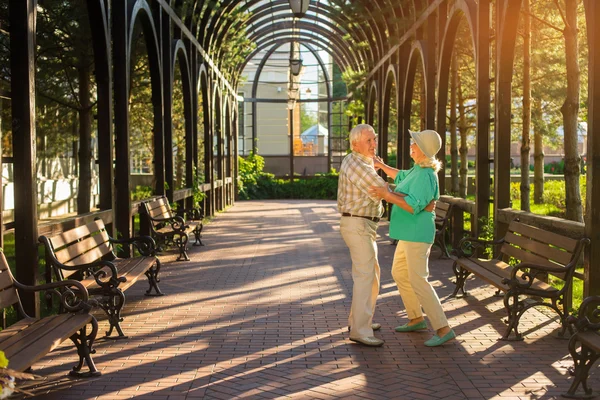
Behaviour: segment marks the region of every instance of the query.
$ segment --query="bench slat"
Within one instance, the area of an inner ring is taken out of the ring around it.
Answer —
[[[67,247],[54,253],[56,257],[61,264],[71,265],[77,265],[92,262],[112,252],[108,243],[109,241],[106,231],[104,231],[92,236],[86,238],[79,242],[74,243]]]
[[[7,328],[0,331],[0,349],[2,348],[1,343],[14,335],[15,333],[27,328],[27,326],[31,325],[37,319],[33,318],[23,318]]]
[[[588,347],[596,350],[596,352],[600,352],[600,334],[595,331],[586,331],[582,332],[578,332],[577,335],[580,340],[582,344],[586,345]]]
[[[150,201],[146,203],[149,215],[153,218],[171,218],[173,215],[170,205],[163,197],[159,198],[160,199]]]
[[[10,306],[19,302],[17,291],[14,285],[12,278],[8,272],[8,265],[4,263],[0,263],[0,305],[2,308]]]
[[[470,259],[460,259],[459,265],[461,265],[474,274],[501,290],[507,291],[509,286],[502,284],[502,280],[506,278],[510,279],[511,275],[512,267],[502,261],[498,260]],[[535,280],[532,287],[537,289],[549,291],[556,290],[555,288],[541,281]],[[524,284],[526,281],[518,277]]]
[[[564,249],[572,254],[577,247],[578,241],[574,239],[567,237],[532,226],[519,222],[515,220],[510,223],[508,231],[516,232],[539,242],[547,243],[560,248]]]
[[[435,207],[435,211],[436,217],[443,218],[445,218],[447,214],[450,207],[450,204],[442,201],[437,201]]]
[[[116,266],[119,272],[119,276],[125,276],[128,280],[125,282],[120,284],[119,287],[123,290],[125,290],[137,282],[139,278],[141,278],[148,269],[152,266],[155,261],[151,258],[145,257],[135,257],[137,258],[124,259],[120,259],[116,260]]]
[[[9,339],[0,342],[0,347],[5,353],[10,362],[10,367],[18,371],[23,371],[36,362],[59,345],[75,333],[83,326],[92,320],[92,316],[88,314],[70,314],[61,314],[44,318],[35,322],[26,329],[22,329],[22,325]],[[6,328],[10,332],[12,327]]]
[[[102,220],[97,220],[85,225],[81,226],[62,233],[58,235],[54,236],[49,239],[52,244],[54,250],[59,249],[67,244],[74,242],[82,238],[90,235],[101,230],[105,230],[104,224]]]
[[[564,266],[569,264],[572,260],[573,254],[572,252],[563,251],[555,247],[552,247],[547,244],[536,241],[523,236],[518,236],[511,232],[506,232],[505,239],[506,245],[510,244],[515,245],[542,258],[553,261]]]
[[[544,266],[553,267],[553,268],[560,267],[564,267],[564,266],[553,262],[548,260],[547,259],[525,251],[512,246],[508,246],[504,245],[502,248],[502,253],[514,257],[519,260],[523,262],[528,262]],[[551,275],[564,279],[566,271],[563,273],[558,273],[552,272]]]

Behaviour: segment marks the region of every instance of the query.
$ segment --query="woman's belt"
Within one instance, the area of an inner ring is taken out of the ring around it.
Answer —
[[[363,216],[355,215],[348,213],[342,213],[342,216],[347,217],[355,217],[367,219],[374,222],[378,223],[380,220],[380,218],[379,217],[375,217]]]

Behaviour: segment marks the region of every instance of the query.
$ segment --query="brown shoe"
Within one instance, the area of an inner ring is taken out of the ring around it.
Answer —
[[[371,337],[355,338],[350,337],[350,340],[367,346],[374,347],[379,347],[383,345],[384,341],[375,337]]]
[[[371,326],[372,330],[375,331],[379,331],[381,328],[382,327],[380,323],[372,323]],[[348,326],[348,330],[350,333],[351,329],[351,326]]]

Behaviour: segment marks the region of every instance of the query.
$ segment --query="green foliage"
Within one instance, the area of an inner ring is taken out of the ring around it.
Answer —
[[[240,199],[244,200],[253,199],[336,199],[337,195],[338,172],[334,170],[327,174],[319,174],[310,179],[298,179],[293,181],[281,179],[276,179],[273,174],[263,172],[264,164],[264,158],[258,155],[251,153],[246,159],[239,157],[239,164],[238,191]]]
[[[544,173],[550,174],[554,174],[563,175],[564,173],[564,160],[560,160],[562,161],[555,161],[544,165]]]
[[[199,205],[205,198],[207,194],[200,190],[201,183],[204,183],[204,178],[201,172],[197,166],[194,171],[193,182],[193,201],[195,206]]]
[[[235,71],[256,48],[256,42],[250,39],[246,28],[248,25],[248,21],[254,14],[241,4],[239,4],[232,10],[220,17],[228,20],[231,24],[231,28],[222,33],[223,37],[218,46],[214,44],[208,48],[208,53],[215,62],[225,78],[231,82],[237,77]],[[212,5],[204,9],[204,13],[209,13],[213,14],[211,18],[215,18],[215,14],[220,12],[221,8],[227,6],[225,1],[215,1]]]
[[[397,155],[396,152],[393,152],[388,154],[388,159],[387,164],[395,168],[396,166],[397,159]]]
[[[252,152],[244,159],[238,155],[238,169],[239,173],[238,178],[238,192],[241,199],[246,199],[255,198],[255,193],[258,183],[259,177],[264,174],[263,171],[265,162],[263,157]]]
[[[480,231],[479,235],[479,239],[490,241],[494,241],[494,221],[492,217],[486,218],[488,217],[482,217],[478,219]],[[484,251],[485,256],[491,259],[494,255],[493,253],[495,249],[491,247],[487,247]]]
[[[542,209],[534,210],[535,205],[533,200],[534,188],[534,184],[530,184],[530,203],[533,212],[544,215],[550,215],[564,218],[566,210],[565,197],[565,184],[564,180],[548,180],[544,182],[544,191],[542,197]],[[510,196],[513,203],[513,208],[520,208],[520,182],[511,182],[510,189]],[[586,176],[582,175],[580,178],[580,190],[582,203],[585,208],[586,198]]]
[[[361,116],[365,114],[364,92],[363,87],[359,88],[358,85],[362,83],[366,76],[366,70],[356,70],[349,68],[342,73],[342,80],[346,83],[347,91],[353,95],[347,106],[346,110],[346,114],[351,117],[356,116]]]
[[[274,174],[262,173],[258,176],[256,186],[250,187],[245,193],[249,196],[245,199],[325,199],[334,200],[337,196],[338,176],[337,172],[333,171],[327,174],[320,174],[308,179],[297,179],[292,182],[287,179],[275,179]],[[242,198],[241,191],[240,198]]]
[[[300,127],[301,132],[303,132],[307,129],[317,124],[318,120],[317,119],[316,113],[308,111],[307,110],[306,104],[301,103],[300,112],[301,129]]]
[[[345,97],[348,91],[346,85],[342,79],[342,73],[337,63],[333,63],[333,84],[332,82],[333,87],[332,94],[334,98],[338,98]]]
[[[154,193],[152,187],[148,186],[141,185],[137,185],[134,191],[131,192],[131,199],[132,201],[141,200],[152,197]]]

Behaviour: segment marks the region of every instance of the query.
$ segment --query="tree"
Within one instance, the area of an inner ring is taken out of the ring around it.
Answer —
[[[89,20],[86,3],[66,2],[59,0],[38,0],[38,17],[36,41],[39,48],[36,61],[36,91],[38,98],[36,106],[41,113],[50,117],[45,111],[49,108],[59,107],[68,110],[61,114],[67,119],[54,125],[51,119],[42,118],[38,120],[41,135],[48,135],[48,140],[43,141],[49,145],[42,148],[46,151],[64,151],[64,147],[56,149],[55,145],[62,142],[59,138],[70,130],[65,127],[71,125],[79,138],[78,167],[78,184],[77,207],[78,213],[90,212],[92,170],[91,166],[92,154],[92,111],[94,104],[91,99],[96,86],[92,78],[93,53],[89,28]]]
[[[317,118],[314,114],[315,111],[307,110],[306,103],[301,103],[300,112],[300,129],[302,133],[307,129],[317,124]]]
[[[530,31],[531,29],[529,0],[524,0],[523,3],[523,120],[521,144],[521,182],[520,186],[521,192],[521,210],[530,211],[530,189],[529,176],[530,154],[530,140],[531,118],[530,57]]]
[[[458,194],[460,189],[459,184],[458,157],[457,125],[457,100],[458,72],[457,54],[453,54],[451,61],[451,76],[450,89],[451,93],[450,98],[450,133],[451,181],[451,190],[455,195]]]
[[[565,167],[564,171],[566,195],[566,219],[583,222],[583,213],[579,182],[580,170],[580,158],[577,147],[578,133],[578,117],[580,102],[580,70],[578,60],[578,43],[577,0],[565,0],[565,12],[563,17],[565,25],[563,33],[565,39],[567,87],[566,97],[561,109],[564,122],[564,139]],[[560,8],[557,2],[557,7]]]

